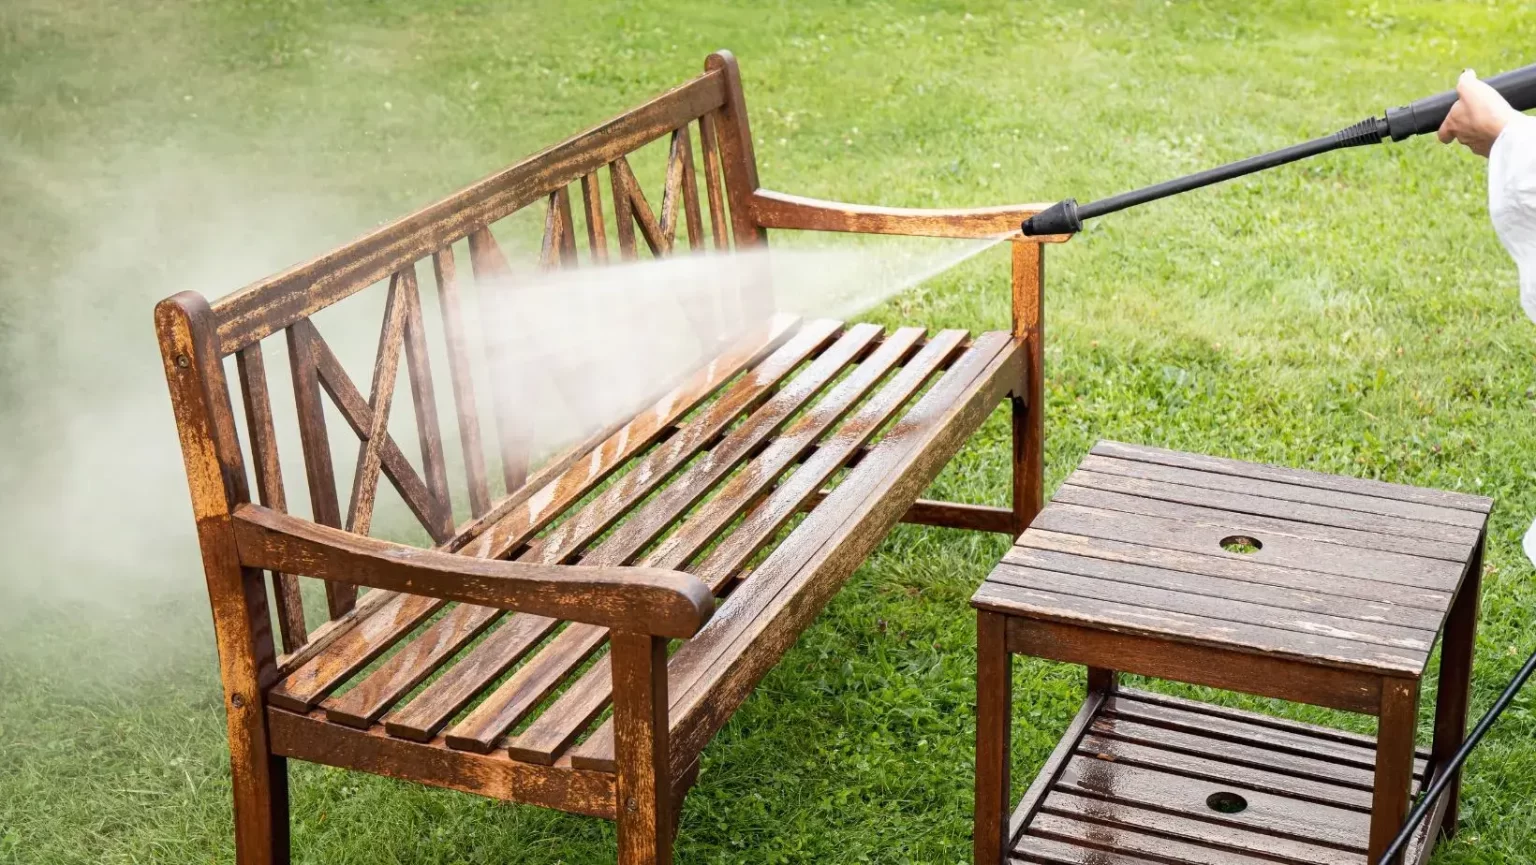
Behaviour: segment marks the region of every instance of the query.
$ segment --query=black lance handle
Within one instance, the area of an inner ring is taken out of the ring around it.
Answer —
[[[1456,91],[1452,90],[1386,111],[1385,116],[1369,118],[1333,134],[1222,166],[1081,205],[1070,197],[1023,221],[1021,229],[1026,236],[1069,234],[1080,231],[1084,220],[1343,148],[1378,144],[1389,138],[1394,141],[1437,130],[1458,98]],[[1536,63],[1486,80],[1517,110],[1526,111],[1536,107]]]

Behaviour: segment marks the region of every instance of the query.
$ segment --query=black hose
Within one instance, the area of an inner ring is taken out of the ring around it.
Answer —
[[[1391,865],[1406,846],[1411,836],[1444,792],[1473,749],[1477,746],[1488,730],[1508,706],[1536,669],[1536,652],[1533,652],[1515,678],[1479,722],[1457,751],[1444,767],[1434,767],[1434,781],[1424,793],[1390,846],[1378,861],[1378,865]]]

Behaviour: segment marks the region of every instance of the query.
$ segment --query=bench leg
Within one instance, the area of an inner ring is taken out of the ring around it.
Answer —
[[[613,677],[615,753],[617,760],[617,785],[618,865],[667,865],[672,862],[672,844],[675,827],[668,744],[667,639],[616,632],[610,637]]]
[[[1021,534],[1043,507],[1044,464],[1043,309],[1043,289],[1044,273],[1042,244],[1017,238],[1013,243],[1012,279],[1013,337],[1026,341],[1023,367],[1020,372],[1020,381],[1011,396],[1014,535]]]
[[[999,865],[1007,861],[1009,800],[1011,783],[1010,771],[1011,709],[1011,657],[1006,646],[1006,616],[978,610],[977,637],[977,725],[975,757],[974,865]]]
[[[1383,678],[1382,683],[1368,852],[1368,862],[1375,865],[1398,833],[1409,810],[1411,781],[1415,755],[1415,743],[1419,686],[1415,679]]]
[[[244,764],[238,758],[231,761],[231,776],[234,804],[236,859],[237,865],[287,865],[290,860],[288,791],[286,758],[267,756],[253,764]]]
[[[1445,765],[1461,745],[1465,738],[1478,613],[1484,541],[1480,540],[1460,589],[1449,612],[1443,635],[1431,764],[1438,767]],[[1453,837],[1457,828],[1461,779],[1459,770],[1442,795],[1446,802],[1441,831],[1447,837]]]

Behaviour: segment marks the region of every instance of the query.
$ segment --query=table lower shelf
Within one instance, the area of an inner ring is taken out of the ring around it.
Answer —
[[[1107,696],[1092,695],[1020,803],[1012,821],[1013,861],[1054,865],[1130,865],[1184,863],[1191,865],[1365,865],[1376,752],[1373,738],[1139,691],[1122,689]],[[1403,861],[1414,864],[1439,821],[1438,811],[1418,834]],[[1418,792],[1425,766],[1422,751],[1415,765],[1414,792]]]

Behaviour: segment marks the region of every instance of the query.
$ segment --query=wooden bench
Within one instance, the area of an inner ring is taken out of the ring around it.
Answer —
[[[729,53],[709,56],[703,76],[323,256],[211,302],[189,292],[162,301],[155,316],[190,485],[215,624],[231,747],[238,861],[248,864],[288,860],[287,757],[617,820],[620,862],[669,862],[679,802],[695,777],[700,751],[898,520],[1016,534],[1041,507],[1041,239],[1014,238],[1013,329],[991,334],[776,320],[728,348],[644,412],[528,472],[517,406],[493,399],[484,430],[471,355],[463,349],[463,250],[480,289],[510,272],[493,228],[524,208],[543,206],[541,266],[558,268],[676,251],[761,247],[770,228],[980,238],[1012,231],[1037,205],[940,212],[848,206],[760,190],[738,70]],[[917,496],[992,410],[1011,398],[1014,446],[1011,509],[922,501]],[[366,396],[322,336],[314,314],[369,288],[385,302],[378,356]],[[290,365],[311,518],[290,515],[262,348],[280,337]],[[387,479],[436,544],[428,550],[368,537],[381,476]],[[342,511],[325,401],[360,441],[347,509]],[[436,396],[451,392],[466,485],[453,494]],[[649,143],[665,157],[660,207],[646,200],[631,163]],[[446,349],[431,350],[417,268],[430,263]],[[308,628],[299,577],[323,580],[327,622]],[[406,401],[414,415],[419,465],[388,430]],[[499,444],[501,484],[488,471],[483,435]],[[224,364],[232,355],[242,411],[235,411]],[[447,388],[432,377],[432,356],[447,357]],[[402,362],[409,374],[410,400],[393,393]],[[603,215],[604,173],[615,221]]]

